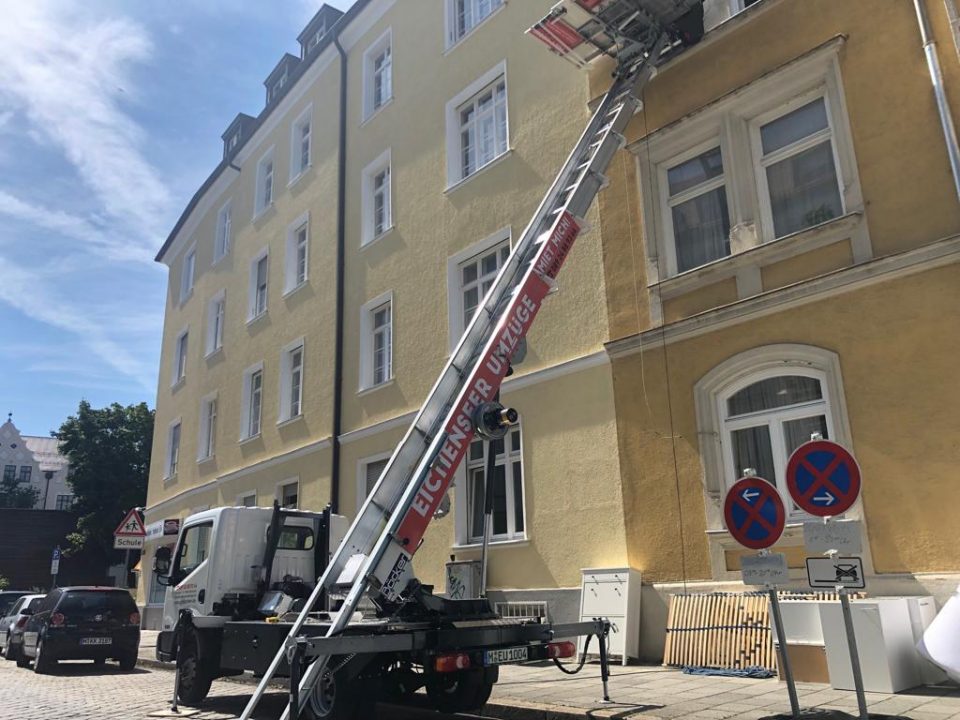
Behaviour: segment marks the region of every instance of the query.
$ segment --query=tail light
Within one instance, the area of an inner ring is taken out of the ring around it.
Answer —
[[[128,620],[130,625],[135,625],[139,626],[141,619],[139,612],[135,611],[130,614]]]
[[[434,666],[437,673],[446,673],[469,669],[471,665],[470,656],[465,653],[452,653],[454,654],[439,655],[435,657]]]
[[[576,653],[576,645],[570,641],[564,641],[560,642],[555,642],[547,644],[547,658],[568,658],[573,657]]]
[[[19,629],[24,627],[26,624],[29,618],[28,616],[23,616],[18,619],[15,627]]]
[[[64,625],[66,619],[64,615],[58,612],[51,614],[50,621],[50,625],[58,627]]]

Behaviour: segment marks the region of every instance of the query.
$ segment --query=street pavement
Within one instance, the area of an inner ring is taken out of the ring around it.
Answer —
[[[638,720],[671,720],[676,717],[697,720],[753,720],[789,710],[785,686],[777,681],[689,676],[673,669],[651,666],[613,666],[610,689],[613,705],[600,704],[599,666],[589,663],[578,676],[562,675],[553,665],[504,667],[490,703],[484,709],[481,717],[517,720],[571,720],[575,718],[634,718]],[[152,661],[156,633],[143,632],[140,666],[133,672],[122,673],[114,662],[100,668],[85,662],[61,662],[57,675],[39,675],[0,659],[0,720],[81,720],[144,719],[169,707],[173,678],[173,671]],[[918,720],[960,720],[960,688],[944,687],[918,689],[894,695],[868,693],[870,713],[902,715]],[[227,720],[238,717],[253,690],[252,679],[216,681],[196,720]],[[856,715],[856,704],[853,692],[833,690],[827,685],[801,683],[798,687],[802,707],[835,708]],[[281,688],[267,694],[256,716],[257,720],[273,720],[281,714],[286,698]],[[380,708],[380,720],[409,720],[440,715],[394,708]]]

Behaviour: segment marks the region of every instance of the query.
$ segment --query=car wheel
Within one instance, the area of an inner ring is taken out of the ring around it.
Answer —
[[[40,638],[36,647],[36,655],[34,659],[34,672],[38,674],[50,674],[57,668],[57,658],[51,657],[50,652],[44,649],[44,641]]]
[[[17,667],[22,668],[28,668],[30,663],[30,659],[21,652],[17,655],[16,661]]]
[[[186,631],[181,645],[178,652],[177,668],[179,673],[178,697],[181,702],[187,705],[196,705],[203,701],[209,692],[212,682],[212,678],[201,663],[200,652],[200,639],[197,631],[191,628]]]
[[[8,632],[6,639],[3,656],[7,660],[11,661],[17,659],[17,654],[15,645],[11,641],[9,633]]]
[[[131,671],[135,668],[138,656],[136,651],[133,651],[119,658],[119,665],[121,670],[126,671]]]

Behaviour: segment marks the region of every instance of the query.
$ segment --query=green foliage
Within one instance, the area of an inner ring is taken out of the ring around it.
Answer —
[[[85,548],[96,551],[109,558],[113,552],[113,532],[128,510],[145,504],[155,413],[144,403],[124,407],[117,403],[101,409],[93,409],[87,401],[81,401],[76,415],[71,415],[54,435],[60,440],[60,450],[70,461],[68,481],[75,495],[73,511],[79,513],[77,531],[67,537],[71,545],[66,554]]]
[[[0,576],[0,591],[7,589],[9,586],[9,580],[5,577],[1,575]]]
[[[33,508],[39,496],[39,492],[35,488],[28,484],[21,484],[16,477],[0,479],[0,508]]]

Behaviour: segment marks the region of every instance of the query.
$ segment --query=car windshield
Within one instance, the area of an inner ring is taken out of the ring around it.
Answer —
[[[66,616],[84,616],[88,614],[107,614],[115,616],[125,616],[135,611],[136,607],[131,597],[128,593],[120,591],[72,591],[64,595],[56,610]]]
[[[4,616],[8,614],[15,602],[26,593],[15,593],[11,592],[9,593],[0,593],[0,616]]]

